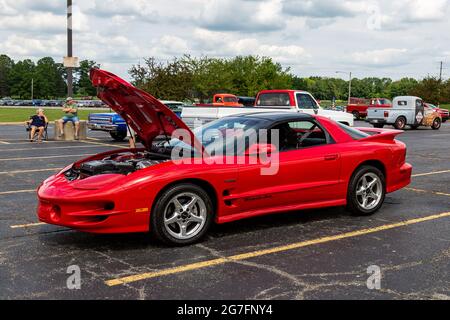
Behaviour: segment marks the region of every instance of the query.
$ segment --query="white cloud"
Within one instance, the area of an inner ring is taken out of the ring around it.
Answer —
[[[402,64],[406,64],[408,59],[405,59],[405,54],[409,51],[406,49],[386,48],[388,49],[374,50],[367,51],[361,52],[356,52],[351,55],[352,58],[355,63],[370,66],[390,66]]]
[[[202,50],[201,53],[212,56],[223,56],[248,55],[250,54],[262,56],[269,56],[280,62],[287,63],[296,63],[300,60],[309,58],[309,56],[304,48],[300,46],[292,44],[285,45],[271,44],[260,40],[256,38],[240,38],[235,35],[222,32],[218,32],[201,29],[197,29],[194,33],[194,41],[197,47]]]
[[[286,19],[282,15],[282,0],[268,0],[258,1],[246,0],[242,1],[236,0],[222,1],[224,0],[209,0],[204,6],[199,18],[199,24],[203,27],[211,30],[222,31],[260,32],[265,32],[283,29],[286,23]]]
[[[364,4],[363,2],[336,0],[284,0],[283,11],[287,14],[296,16],[309,17],[326,18],[339,17],[350,17],[355,15],[363,10]]]
[[[293,71],[302,76],[314,75],[335,76],[335,70],[354,70],[358,77],[367,75],[401,77],[405,75],[420,77],[436,69],[436,61],[450,62],[450,37],[449,0],[282,0],[131,0],[76,0],[74,8],[74,54],[82,59],[92,59],[125,77],[130,66],[145,57],[153,56],[161,60],[184,54],[195,56],[228,57],[247,54],[268,55],[285,66],[293,66]],[[36,59],[50,55],[60,62],[66,51],[65,34],[66,30],[65,11],[66,0],[0,0],[0,53],[6,53],[16,60],[28,57]]]

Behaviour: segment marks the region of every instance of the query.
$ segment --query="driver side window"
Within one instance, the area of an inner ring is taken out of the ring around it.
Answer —
[[[296,96],[297,100],[298,108],[303,109],[317,109],[317,106],[313,99],[307,94],[297,93]]]
[[[278,130],[278,141],[272,141],[272,143],[277,145],[279,151],[288,151],[323,145],[327,144],[327,136],[323,129],[316,124],[315,122],[306,120],[300,120],[298,121],[294,121],[282,123],[275,126],[270,130]]]

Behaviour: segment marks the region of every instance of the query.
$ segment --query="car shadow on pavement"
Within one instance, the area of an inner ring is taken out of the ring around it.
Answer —
[[[261,231],[295,226],[308,225],[314,222],[334,220],[341,217],[350,216],[343,207],[333,207],[319,210],[306,210],[274,214],[246,219],[219,225],[213,224],[206,237],[201,243],[207,244],[210,241],[221,239],[225,241],[232,236],[241,236],[244,241],[247,233],[257,233]],[[72,249],[110,250],[114,251],[147,249],[152,248],[166,248],[170,247],[153,239],[149,233],[123,234],[93,234],[69,230],[61,232],[53,232],[40,235],[40,241],[49,245],[70,247]]]

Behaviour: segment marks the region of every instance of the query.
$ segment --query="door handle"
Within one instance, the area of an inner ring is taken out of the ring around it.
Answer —
[[[324,156],[324,160],[328,161],[337,160],[338,158],[338,154],[329,154],[331,155],[326,155]]]

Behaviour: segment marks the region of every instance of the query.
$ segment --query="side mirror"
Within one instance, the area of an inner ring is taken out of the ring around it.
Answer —
[[[249,148],[245,153],[246,156],[248,156],[269,155],[276,152],[277,150],[276,146],[272,144],[259,143],[258,145],[258,143],[249,147]]]

